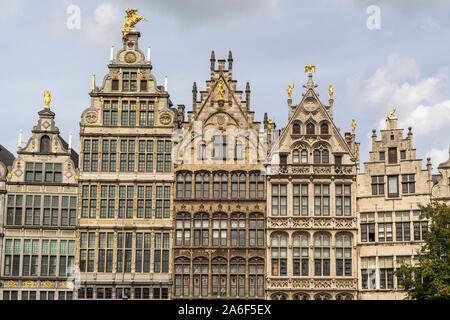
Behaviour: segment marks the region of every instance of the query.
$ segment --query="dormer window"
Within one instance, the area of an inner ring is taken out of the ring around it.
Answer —
[[[43,153],[50,153],[51,151],[51,145],[50,138],[46,135],[45,135],[41,137],[40,146],[40,152]]]
[[[125,91],[136,91],[137,89],[137,73],[135,72],[125,72],[123,73],[122,84],[122,90]]]
[[[295,123],[292,128],[292,133],[295,134],[300,134],[300,125],[301,124]]]
[[[315,128],[314,124],[310,123],[309,122],[306,126],[306,133],[309,134],[315,134]]]
[[[327,124],[322,124],[320,128],[321,134],[327,134],[329,133],[329,129]]]

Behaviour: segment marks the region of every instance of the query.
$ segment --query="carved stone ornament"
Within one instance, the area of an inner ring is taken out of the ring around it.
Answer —
[[[170,124],[172,120],[172,118],[169,113],[163,113],[159,118],[159,120],[161,124],[166,125]]]
[[[127,53],[126,53],[124,58],[125,62],[129,63],[133,63],[136,62],[136,54],[133,52],[129,52]]]
[[[97,112],[95,111],[90,111],[86,113],[85,118],[86,122],[90,124],[92,124],[96,122],[97,120]]]

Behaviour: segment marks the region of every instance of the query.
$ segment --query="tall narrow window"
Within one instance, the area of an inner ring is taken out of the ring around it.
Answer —
[[[272,236],[271,241],[272,272],[272,276],[287,276],[287,236],[284,234],[277,234]]]
[[[318,184],[314,185],[314,215],[317,216],[330,216],[329,199],[329,185],[325,184]]]
[[[399,196],[398,187],[398,176],[388,176],[388,197],[397,197]]]
[[[321,134],[328,134],[329,132],[328,125],[324,123],[325,124],[322,124],[320,128],[321,132]]]
[[[361,224],[360,222],[361,238],[361,242],[375,242],[375,222],[374,213],[362,213],[360,214],[360,218]]]
[[[415,192],[415,175],[413,174],[403,174],[402,177],[402,194],[414,194]]]
[[[389,148],[388,151],[388,163],[391,164],[397,163],[397,148]]]
[[[336,276],[351,276],[352,255],[351,254],[352,247],[351,242],[351,236],[344,234],[340,234],[336,236]]]
[[[293,238],[293,276],[308,276],[309,272],[309,239],[307,235],[301,234],[296,234]]]
[[[273,184],[272,187],[272,215],[275,216],[286,216],[287,214],[287,185],[283,184]]]
[[[310,123],[309,122],[306,126],[306,134],[315,134],[315,128],[314,124]]]
[[[330,236],[326,234],[319,234],[314,236],[314,276],[330,276]]]
[[[51,151],[51,143],[50,138],[46,135],[45,135],[41,137],[40,144],[40,152],[43,153],[50,153]]]
[[[390,212],[379,212],[378,215],[378,241],[381,242],[392,242],[393,238],[392,237],[392,213]]]
[[[308,163],[308,154],[307,150],[302,150],[301,153],[301,163],[304,164]]]
[[[293,215],[296,216],[307,216],[308,214],[308,185],[306,184],[294,184],[293,187]]]
[[[336,192],[336,215],[339,216],[350,216],[351,214],[351,185],[346,185],[336,184],[335,188]]]

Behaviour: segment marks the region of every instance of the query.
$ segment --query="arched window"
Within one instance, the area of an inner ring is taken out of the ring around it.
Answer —
[[[209,242],[209,215],[206,213],[199,213],[201,214],[196,214],[194,218],[194,246],[208,246]]]
[[[257,297],[261,298],[264,297],[264,260],[260,258],[251,258],[248,267],[249,297]]]
[[[336,276],[351,276],[352,270],[352,257],[351,253],[352,249],[351,242],[351,236],[346,234],[340,234],[336,236]]]
[[[190,172],[185,172],[187,173],[182,172],[184,173],[178,173],[177,176],[177,198],[191,198],[191,182],[192,178]]]
[[[185,258],[177,258],[174,263],[175,273],[175,297],[189,297],[190,293],[189,294],[190,284],[190,263],[189,259]]]
[[[244,213],[240,213],[238,214],[236,213],[231,215],[231,226],[230,230],[231,238],[231,246],[235,246],[244,247],[246,246],[246,218]]]
[[[228,174],[219,172],[218,173],[214,173],[213,178],[213,198],[216,199],[227,199],[228,197]]]
[[[300,134],[300,124],[296,123],[294,125],[293,123],[292,131],[293,129],[293,134]]]
[[[209,264],[207,258],[196,258],[193,263],[193,297],[208,297],[208,284]]]
[[[227,244],[227,215],[224,213],[220,214],[216,214],[213,216],[212,227],[212,239],[213,243],[211,244],[214,246],[226,246]]]
[[[322,163],[327,164],[329,163],[329,154],[328,149],[327,151],[326,149],[322,151]]]
[[[321,161],[321,155],[320,150],[315,149],[313,154],[314,156],[314,164],[319,164]]]
[[[327,134],[329,133],[329,129],[327,124],[325,123],[323,124],[322,124],[320,128],[321,134]]]
[[[346,293],[341,293],[336,296],[336,300],[352,300],[353,298],[354,297],[350,294]]]
[[[236,141],[235,150],[235,160],[243,160],[244,158],[244,144],[240,141]]]
[[[227,261],[223,258],[216,258],[212,260],[211,269],[211,274],[212,290],[211,295],[215,297],[220,296],[226,296],[227,276]]]
[[[308,163],[308,154],[307,150],[302,150],[301,153],[301,163],[304,164]]]
[[[309,272],[309,239],[308,235],[304,234],[296,234],[293,238],[293,276],[308,276]]]
[[[188,213],[179,213],[176,217],[176,245],[179,246],[190,246],[191,232],[191,227],[190,222],[191,224],[190,214]]]
[[[45,135],[41,137],[40,144],[40,152],[43,153],[50,153],[51,151],[51,143],[50,138],[46,135]]]
[[[277,294],[273,294],[271,297],[271,300],[287,300],[287,295],[282,293],[275,293]]]
[[[293,295],[293,300],[309,300],[309,295],[305,293],[297,293]]]
[[[315,127],[313,123],[309,122],[306,126],[306,133],[309,134],[315,134]]]
[[[198,160],[206,160],[206,144],[202,142],[201,141],[198,145]]]
[[[246,264],[245,259],[241,258],[233,258],[230,263],[230,296],[238,298],[239,297],[245,297],[245,278],[246,278],[245,274]]]
[[[299,152],[298,150],[294,150],[293,152],[293,156],[292,160],[294,164],[298,164],[299,162]]]
[[[319,293],[314,296],[314,300],[331,300],[331,295],[330,295],[326,293]]]
[[[272,256],[272,276],[287,276],[287,236],[284,234],[276,234],[271,236]]]
[[[326,234],[318,234],[314,236],[314,276],[330,276],[330,236]]]
[[[210,181],[210,177],[209,172],[203,172],[199,173],[195,173],[195,198],[198,199],[208,199],[209,197]]]

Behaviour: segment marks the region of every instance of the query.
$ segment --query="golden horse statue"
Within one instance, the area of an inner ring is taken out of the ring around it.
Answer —
[[[126,17],[125,15],[126,20],[123,25],[122,28],[123,39],[125,39],[130,32],[134,31],[134,28],[137,23],[142,20],[147,21],[148,21],[146,18],[135,13],[139,10],[135,9],[126,9]],[[129,29],[127,31],[126,27],[127,28]]]

